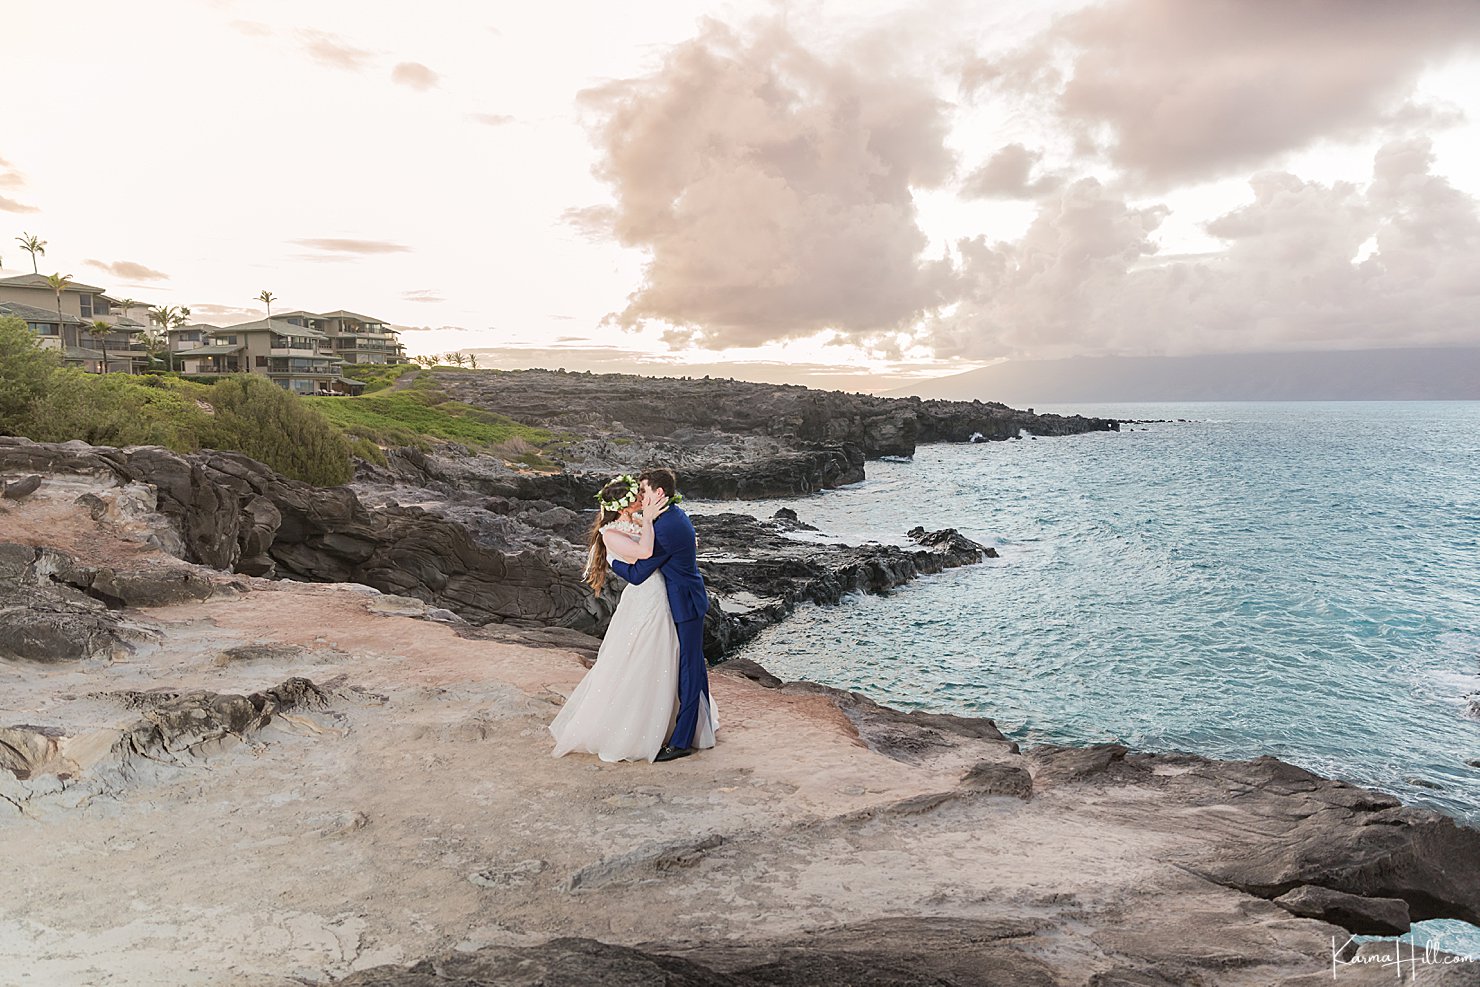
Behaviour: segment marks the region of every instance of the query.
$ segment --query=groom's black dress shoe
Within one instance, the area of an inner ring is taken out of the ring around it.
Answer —
[[[691,755],[693,752],[693,748],[676,748],[664,745],[660,750],[654,759],[654,763],[673,760]]]

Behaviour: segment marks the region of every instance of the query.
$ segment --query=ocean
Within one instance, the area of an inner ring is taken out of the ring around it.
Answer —
[[[1269,753],[1323,775],[1382,790],[1480,827],[1480,735],[1470,693],[1480,710],[1480,402],[1281,402],[1040,406],[1036,410],[1154,421],[1081,436],[922,446],[911,460],[869,462],[864,482],[802,499],[692,503],[694,514],[730,510],[766,517],[785,505],[838,541],[906,544],[909,527],[954,528],[1001,553],[997,560],[919,580],[883,597],[856,596],[835,607],[808,606],[763,634],[742,652],[780,676],[857,690],[891,706],[992,717],[1007,736],[1024,744],[1118,742],[1138,751],[1184,751],[1238,760]],[[1480,934],[1465,926],[1465,945],[1480,953]]]

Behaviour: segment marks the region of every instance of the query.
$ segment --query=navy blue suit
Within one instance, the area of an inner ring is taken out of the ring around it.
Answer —
[[[695,532],[691,521],[681,508],[672,505],[654,521],[654,551],[651,557],[631,564],[616,560],[612,562],[612,569],[629,583],[640,584],[659,569],[663,572],[668,599],[679,641],[679,713],[669,745],[676,748],[691,748],[696,729],[701,694],[708,704],[709,691],[706,664],[703,653],[703,625],[709,602],[706,588],[697,567]]]

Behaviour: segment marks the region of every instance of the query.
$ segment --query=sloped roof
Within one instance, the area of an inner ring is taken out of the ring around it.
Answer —
[[[270,320],[266,319],[224,327],[211,330],[217,332],[241,332],[245,333],[267,331],[275,332],[282,335],[299,336],[311,338],[325,339],[329,338],[326,334],[320,331],[284,322],[275,317]]]
[[[364,322],[388,325],[386,320],[361,314],[351,311],[342,309],[331,312],[324,313],[318,317],[325,318],[346,318],[353,319]]]
[[[37,322],[58,323],[58,313],[54,310],[48,310],[20,303],[7,301],[0,301],[0,316],[13,316],[18,317],[28,322]],[[84,325],[84,321],[78,317],[63,312],[60,317],[61,324]]]
[[[0,286],[13,287],[31,287],[52,290],[46,276],[34,274],[0,278]],[[63,290],[84,293],[102,293],[104,289],[72,280]]]
[[[242,352],[244,345],[213,344],[185,350],[175,351],[173,355],[177,357],[224,355]]]

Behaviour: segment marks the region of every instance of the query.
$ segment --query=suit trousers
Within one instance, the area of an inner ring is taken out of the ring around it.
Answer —
[[[669,745],[675,748],[691,748],[698,721],[699,701],[702,694],[707,699],[709,691],[706,663],[703,652],[703,633],[704,617],[675,622],[679,644],[679,674],[678,679],[679,711]]]

